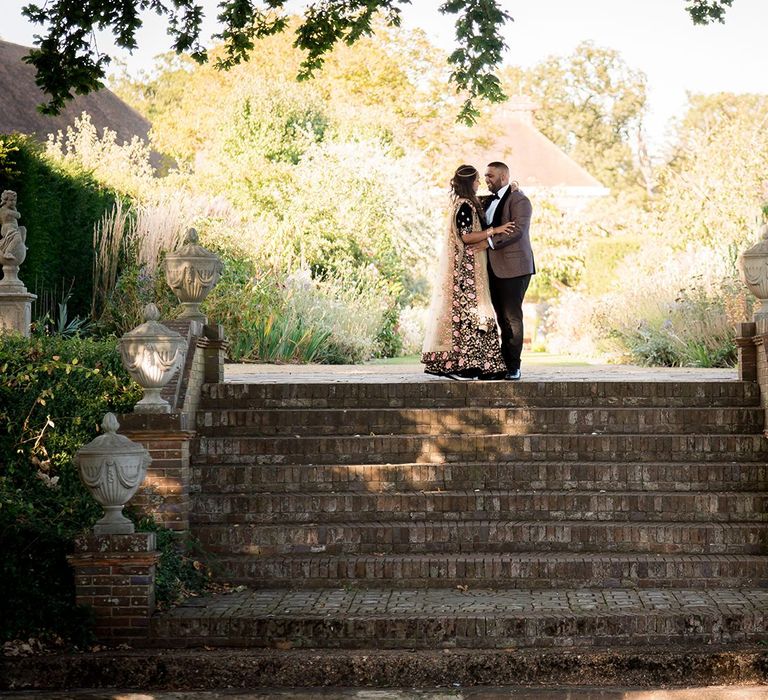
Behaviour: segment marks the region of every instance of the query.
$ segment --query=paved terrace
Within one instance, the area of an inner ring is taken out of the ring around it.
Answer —
[[[424,373],[421,365],[417,363],[403,363],[381,364],[368,363],[359,365],[225,364],[225,381],[236,383],[385,383],[451,381]],[[630,365],[590,364],[560,356],[534,354],[523,357],[523,382],[597,381],[615,381],[619,382],[636,381],[734,381],[738,379],[737,369],[668,368],[643,367]]]
[[[717,610],[725,614],[739,612],[764,613],[768,607],[768,589],[738,590],[632,590],[628,589],[574,590],[524,590],[460,589],[405,589],[240,590],[216,597],[193,598],[163,614],[169,618],[197,618],[204,614],[217,619],[263,617],[290,619],[310,615],[318,618],[335,617],[342,621],[351,618],[401,617],[407,619],[439,616],[459,609],[466,618],[484,618],[489,623],[504,617],[539,615],[621,613],[652,611],[659,613],[684,610],[699,611]]]

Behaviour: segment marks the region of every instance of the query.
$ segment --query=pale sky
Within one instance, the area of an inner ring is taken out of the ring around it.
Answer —
[[[687,93],[747,92],[768,94],[768,53],[764,31],[768,25],[768,0],[736,0],[727,13],[725,25],[694,26],[685,10],[685,0],[509,0],[502,5],[516,20],[506,25],[504,35],[509,48],[505,57],[506,64],[528,67],[551,55],[568,55],[581,41],[590,40],[599,46],[618,50],[627,64],[647,74],[649,95],[648,134],[655,151],[663,146],[670,119],[683,113]],[[406,26],[420,26],[440,48],[450,49],[453,45],[453,18],[440,15],[437,9],[443,0],[415,0],[404,12]],[[119,56],[133,73],[151,66],[153,56],[169,49],[164,23],[153,14],[148,14],[139,41],[140,48],[131,56],[126,53]],[[30,45],[36,28],[23,18],[20,9],[31,0],[4,0],[0,34],[4,40]],[[213,31],[217,0],[202,0],[206,10],[208,35]],[[109,37],[99,37],[99,47],[109,51]],[[291,5],[304,4],[296,0]]]

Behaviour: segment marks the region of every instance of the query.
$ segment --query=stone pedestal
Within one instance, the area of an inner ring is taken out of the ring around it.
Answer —
[[[112,643],[126,643],[141,646],[146,644],[149,636],[150,619],[155,607],[155,584],[156,566],[160,556],[156,548],[155,533],[137,533],[128,535],[90,535],[77,538],[75,542],[75,553],[67,558],[75,573],[76,603],[91,608],[95,619],[95,633],[100,641]]]
[[[0,280],[0,333],[9,331],[18,332],[28,338],[30,334],[32,302],[36,299],[36,295],[28,293],[24,285],[20,283],[16,284],[4,284],[5,280]]]

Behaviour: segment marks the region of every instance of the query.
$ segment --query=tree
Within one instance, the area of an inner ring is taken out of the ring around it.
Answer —
[[[150,10],[167,19],[173,49],[180,53],[188,53],[199,62],[207,61],[207,52],[200,42],[203,9],[197,0],[47,0],[42,6],[31,3],[23,8],[23,14],[35,23],[46,27],[46,33],[35,38],[35,45],[26,60],[37,69],[37,83],[51,99],[40,107],[44,113],[57,114],[75,94],[85,94],[101,88],[110,57],[98,51],[93,38],[95,30],[112,30],[118,47],[131,50],[137,47],[136,33],[142,25],[141,13]],[[505,98],[494,71],[506,47],[500,29],[512,17],[502,10],[498,0],[445,0],[440,8],[441,13],[457,15],[456,36],[460,47],[447,58],[452,69],[451,78],[458,91],[468,95],[458,117],[471,124],[478,114],[472,99],[480,97],[496,103]],[[308,78],[323,65],[324,57],[339,42],[350,44],[373,32],[372,23],[375,16],[383,14],[388,25],[399,27],[401,8],[411,0],[315,0],[306,7],[302,21],[296,30],[295,46],[307,52],[297,77]],[[225,55],[216,63],[219,68],[228,68],[247,58],[254,47],[255,40],[284,31],[290,21],[284,7],[287,0],[265,0],[257,5],[253,0],[220,0],[218,17],[223,29],[216,37],[224,41]],[[695,23],[722,22],[726,8],[732,5],[733,0],[686,0],[686,8]]]
[[[152,145],[155,150],[171,157],[179,167],[196,170],[195,161],[207,159],[218,146],[218,138],[231,108],[242,104],[245,98],[257,100],[274,91],[300,95],[307,104],[322,103],[322,111],[333,125],[325,136],[345,140],[366,139],[381,140],[394,155],[413,148],[425,155],[421,175],[442,187],[455,167],[455,154],[467,146],[466,130],[454,128],[459,101],[445,89],[448,76],[446,53],[432,46],[421,30],[394,30],[375,25],[375,35],[363,38],[351,46],[341,45],[328,57],[320,79],[301,82],[293,81],[303,57],[301,52],[292,46],[291,31],[263,39],[249,60],[224,72],[213,67],[222,47],[211,49],[208,62],[199,66],[190,57],[168,52],[157,59],[152,69],[135,77],[125,74],[118,80],[110,80],[109,88],[152,123]]]
[[[26,5],[22,13],[34,22],[46,26],[47,34],[35,38],[35,45],[26,60],[37,69],[36,82],[51,99],[40,108],[44,113],[57,114],[74,94],[85,94],[102,87],[110,57],[98,51],[93,40],[94,30],[112,29],[117,46],[130,50],[136,48],[136,32],[142,25],[141,12],[151,10],[168,19],[173,48],[177,53],[187,53],[200,63],[208,59],[207,50],[199,43],[203,11],[196,0],[91,0],[50,0],[42,7],[34,4]],[[457,89],[467,96],[458,118],[471,123],[478,113],[472,101],[479,96],[495,103],[506,99],[492,70],[500,63],[505,46],[500,30],[510,16],[502,10],[498,0],[447,0],[440,8],[441,13],[457,15],[456,36],[461,46],[447,58],[452,69],[451,78]],[[373,19],[382,14],[388,26],[400,26],[401,7],[411,0],[318,0],[308,5],[295,31],[295,46],[305,52],[297,78],[308,79],[323,65],[325,57],[337,43],[353,44],[362,37],[373,34]],[[223,40],[224,53],[215,63],[218,68],[227,69],[247,59],[257,39],[285,31],[290,19],[284,8],[286,0],[264,0],[260,9],[252,0],[219,0],[221,31],[215,38]]]
[[[708,24],[715,21],[723,23],[726,7],[732,7],[733,0],[688,0],[686,8],[693,20],[695,24]]]
[[[721,93],[689,96],[689,110],[678,126],[677,145],[667,165],[659,174],[660,213],[664,216],[664,233],[678,245],[710,246],[741,251],[753,236],[768,195],[765,173],[768,169],[768,133],[765,128],[765,116],[768,109],[768,99],[765,95]]]

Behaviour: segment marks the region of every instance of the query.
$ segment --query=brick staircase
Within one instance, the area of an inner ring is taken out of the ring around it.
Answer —
[[[749,382],[456,382],[426,381],[383,384],[206,384],[197,416],[198,437],[192,460],[193,503],[191,525],[222,579],[249,587],[227,596],[198,600],[152,620],[156,643],[179,645],[423,648],[447,646],[490,648],[630,644],[754,642],[763,639],[768,610],[767,520],[768,444],[762,436],[763,414],[757,384]]]

